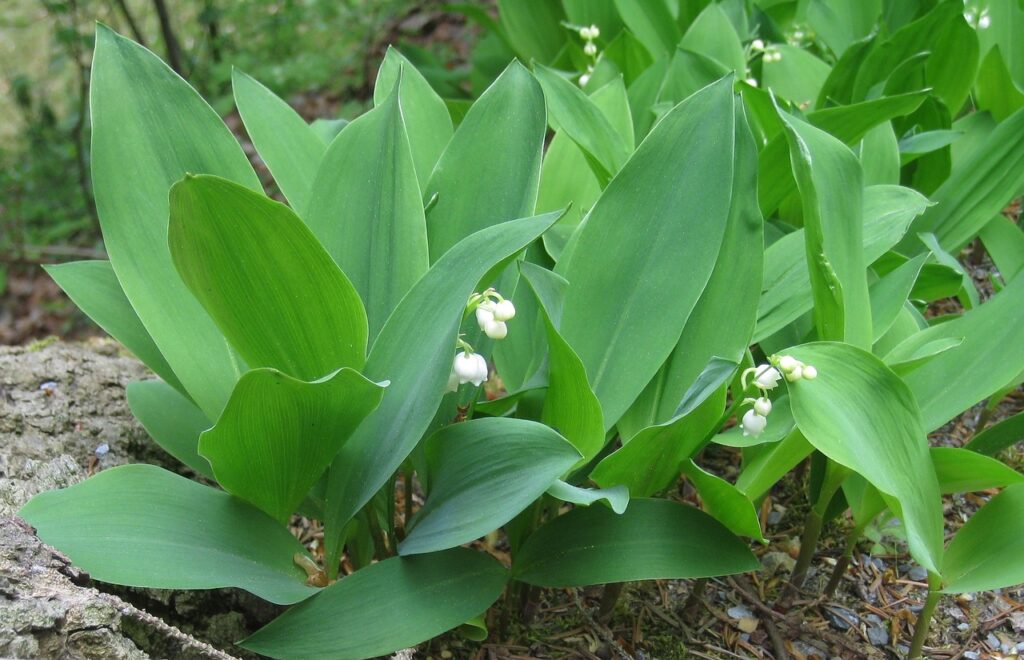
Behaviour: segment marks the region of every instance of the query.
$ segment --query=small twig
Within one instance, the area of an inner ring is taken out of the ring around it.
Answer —
[[[593,631],[615,652],[617,656],[623,660],[632,660],[631,656],[620,646],[606,626],[599,624],[581,602],[578,590],[573,590],[573,596],[577,607],[580,612]]]

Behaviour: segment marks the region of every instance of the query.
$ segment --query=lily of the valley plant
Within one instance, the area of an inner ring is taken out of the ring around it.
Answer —
[[[512,60],[473,101],[447,104],[411,62],[390,49],[377,76],[372,109],[355,119],[306,122],[258,82],[236,70],[233,89],[240,116],[286,204],[269,198],[235,138],[200,96],[145,48],[99,27],[92,74],[93,180],[109,261],[67,263],[48,270],[79,306],[151,368],[156,378],[129,385],[128,404],[155,441],[183,464],[182,474],[143,464],[111,468],[74,487],[37,496],[21,512],[41,536],[102,582],[162,588],[238,587],[292,609],[239,645],[272,657],[372,658],[455,629],[485,635],[486,613],[501,597],[530,598],[534,587],[570,587],[664,578],[697,579],[759,569],[750,542],[764,542],[758,506],[776,482],[808,459],[810,507],[792,585],[802,586],[823,527],[843,515],[852,531],[829,588],[834,589],[861,535],[882,516],[899,520],[909,555],[928,571],[930,589],[910,650],[918,656],[939,594],[997,588],[1024,582],[1024,477],[991,456],[1018,438],[993,426],[965,448],[929,447],[928,434],[984,399],[994,405],[1024,378],[1024,233],[999,213],[1024,187],[1024,106],[999,48],[1021,48],[994,30],[1013,2],[990,6],[988,27],[968,24],[961,1],[894,12],[825,13],[818,2],[704,3],[617,0],[605,13],[587,13],[588,3],[551,2],[551,15],[524,19],[527,3],[500,2],[502,36],[527,66]],[[946,543],[941,497],[953,491],[1003,489]],[[701,452],[712,444],[740,448],[744,466],[735,484],[700,467]],[[955,257],[969,243],[985,247],[996,264],[984,297]],[[701,509],[661,495],[683,476],[698,490]],[[297,514],[321,529],[323,542],[302,546],[289,529]],[[960,301],[955,315],[935,318],[927,304],[943,297]],[[498,543],[510,565],[487,552]]]

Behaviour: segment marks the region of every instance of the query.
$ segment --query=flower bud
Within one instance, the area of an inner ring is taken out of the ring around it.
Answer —
[[[800,366],[800,362],[791,356],[783,356],[779,359],[778,364],[779,368],[785,373],[789,373],[799,366]]]
[[[803,377],[803,367],[799,365],[785,375],[787,382],[795,382],[801,380]]]
[[[589,81],[590,77],[590,75],[588,74],[584,74],[580,76],[579,80],[579,84],[581,87],[585,87]]]
[[[810,365],[805,365],[802,370],[802,375],[803,379],[809,380],[813,380],[818,376],[816,368]]]
[[[589,27],[590,35],[590,39],[597,39],[600,35],[600,31],[597,25],[593,24]]]
[[[507,299],[496,303],[493,307],[493,320],[503,322],[508,321],[515,317],[516,310],[512,301]]]
[[[589,42],[585,44],[583,51],[586,55],[592,57],[597,54],[597,46],[593,42]]]
[[[583,27],[579,29],[580,37],[585,40],[591,40],[594,38],[589,27]]]
[[[763,50],[765,45],[762,39],[754,39],[751,43],[751,48],[754,50],[759,51]]]
[[[772,408],[772,404],[771,400],[765,397],[760,397],[753,402],[753,409],[755,413],[764,417],[770,414]]]
[[[977,21],[977,25],[979,29],[986,29],[990,27],[991,23],[990,18],[987,13],[983,13]]]
[[[758,366],[755,372],[754,384],[760,389],[765,390],[770,390],[775,388],[781,378],[780,372],[769,364],[764,364]]]
[[[753,87],[758,87],[758,80],[755,78],[746,78],[745,82],[749,85]]]
[[[483,330],[486,335],[492,339],[500,340],[507,336],[507,326],[505,322],[492,320],[484,325]]]
[[[743,416],[741,424],[744,437],[750,436],[755,437],[759,436],[765,428],[767,423],[767,419],[753,410],[748,410]]]

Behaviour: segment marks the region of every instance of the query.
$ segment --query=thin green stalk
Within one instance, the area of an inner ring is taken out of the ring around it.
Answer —
[[[604,588],[598,614],[599,621],[606,622],[610,619],[614,611],[615,606],[620,598],[626,583],[622,582],[606,584]]]
[[[811,564],[823,526],[823,518],[818,512],[812,509],[805,518],[804,529],[801,539],[800,551],[795,565],[790,577],[788,591],[802,587],[806,579],[807,573]]]
[[[914,634],[908,656],[908,660],[914,660],[922,657],[922,649],[930,627],[930,621],[941,595],[941,585],[938,576],[929,573],[929,589],[925,604],[918,616]]]
[[[863,532],[864,526],[860,525],[853,528],[847,536],[843,554],[838,561],[832,572],[830,579],[824,590],[823,595],[830,598],[833,595],[849,566],[856,544]]]

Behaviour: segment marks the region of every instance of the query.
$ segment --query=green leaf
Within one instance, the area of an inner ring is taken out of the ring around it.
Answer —
[[[163,380],[181,392],[185,390],[127,299],[109,261],[80,261],[62,264],[44,265],[44,269],[78,307],[105,331],[122,344]]]
[[[752,342],[756,343],[772,335],[813,308],[810,281],[808,277],[804,230],[800,229],[786,235],[768,247],[765,254],[764,289],[758,308],[758,319]],[[928,207],[928,200],[913,189],[897,186],[873,186],[865,189],[864,198],[862,233],[865,265],[872,263],[898,243],[914,218]]]
[[[1000,124],[964,159],[956,162],[950,175],[931,196],[935,203],[913,226],[900,247],[916,254],[924,250],[916,237],[916,233],[931,232],[937,236],[942,247],[951,252],[956,252],[969,241],[1018,194],[1024,184],[1024,110],[1019,110]]]
[[[898,267],[871,285],[869,290],[871,305],[872,335],[873,341],[877,341],[894,323],[898,314],[908,299],[923,265],[928,255],[920,255]]]
[[[360,570],[329,587],[316,597],[287,612],[239,644],[247,650],[275,658],[313,657],[343,659],[371,658],[416,645],[464,623],[487,609],[501,595],[509,574],[497,561],[485,554],[459,548],[437,553],[407,557],[393,557]],[[326,621],[343,622],[344,626],[324,625]]]
[[[683,102],[664,117],[605,191],[574,238],[571,250],[559,263],[559,271],[569,282],[560,330],[584,363],[593,389],[603,407],[605,427],[612,426],[644,388],[674,348],[687,318],[711,275],[729,215],[733,174],[735,122],[731,79],[724,79]],[[700,168],[683,167],[692,162],[703,163]],[[633,222],[622,223],[622,217],[634,218]]]
[[[1009,282],[1024,270],[1024,231],[1012,220],[1000,213],[981,229],[979,236],[1004,282]]]
[[[160,380],[130,382],[126,389],[127,402],[132,413],[144,427],[152,439],[163,449],[197,473],[212,479],[213,471],[208,461],[198,454],[199,435],[213,425],[202,411],[173,387]]]
[[[513,47],[524,61],[536,60],[546,64],[552,62],[558,55],[566,40],[566,33],[561,23],[566,19],[561,3],[544,0],[498,0],[499,13],[501,22]]]
[[[629,501],[629,490],[624,486],[617,486],[606,489],[593,489],[577,487],[558,479],[548,490],[547,494],[557,499],[582,506],[589,506],[595,502],[604,501],[616,514],[621,514],[626,511]]]
[[[926,436],[919,409],[909,388],[875,356],[847,344],[820,342],[796,347],[786,352],[798,360],[816,367],[819,375],[815,380],[790,383],[788,387],[795,421],[807,440],[830,459],[861,474],[886,496],[891,508],[904,520],[911,556],[930,572],[938,573],[942,554],[943,524],[939,489],[929,456]]]
[[[1024,485],[1009,486],[982,508],[957,532],[946,551],[943,564],[944,593],[976,592],[1014,586],[1024,582],[1024,553],[1020,553],[1020,542],[1024,529]]]
[[[1019,442],[1024,440],[1024,413],[1019,413],[1009,418],[1005,419],[975,435],[964,448],[989,456],[993,456]]]
[[[931,447],[930,452],[942,494],[974,492],[1003,487],[1024,481],[1023,475],[995,459],[965,448],[945,447]]]
[[[551,295],[546,294],[544,277],[558,277],[534,265],[524,262],[521,266],[522,275],[534,292],[541,306],[549,353],[547,374],[548,384],[542,415],[543,422],[563,435],[581,454],[579,465],[587,463],[597,455],[605,444],[605,432],[601,407],[588,382],[585,368],[577,355],[557,330],[555,323],[558,319],[559,310],[548,309],[555,306]]]
[[[149,51],[98,24],[91,80],[92,159],[91,169],[96,201],[108,255],[125,293],[151,337],[193,399],[209,417],[218,416],[240,371],[219,330],[177,275],[167,247],[168,189],[187,172],[202,172],[220,175],[259,191],[260,184],[239,144],[217,115],[193,89]]]
[[[709,3],[690,25],[683,36],[678,42],[679,47],[712,59],[723,66],[726,72],[732,71],[742,78],[746,69],[746,56],[739,36],[720,3]]]
[[[569,587],[652,579],[680,579],[725,575],[757,570],[759,563],[746,546],[714,518],[692,507],[671,500],[633,499],[627,511],[620,515],[604,507],[578,508],[543,525],[530,536],[515,559],[512,576],[517,580],[542,587]]]
[[[691,460],[683,461],[682,469],[699,493],[704,509],[736,535],[745,536],[767,544],[761,532],[760,523],[753,502],[737,488],[723,479],[702,469]]]
[[[797,428],[795,429],[782,440],[774,443],[755,446],[744,450],[744,465],[735,486],[753,501],[761,499],[782,477],[813,452],[814,448]]]
[[[764,256],[763,222],[758,208],[756,190],[757,162],[756,147],[741,110],[737,107],[736,153],[732,198],[721,249],[709,280],[688,318],[676,345],[668,359],[619,423],[619,430],[628,436],[637,428],[663,422],[676,415],[683,397],[714,358],[719,358],[721,366],[732,373],[751,341],[758,307]]]
[[[901,376],[905,376],[920,366],[926,364],[937,356],[960,346],[963,342],[963,337],[940,337],[919,346],[912,352],[908,354],[895,354],[891,352],[885,356],[885,362],[894,372]]]
[[[617,173],[631,154],[622,138],[595,103],[574,84],[552,69],[537,64],[534,75],[543,89],[552,126],[570,138],[583,150],[595,159],[598,165],[595,172],[604,183]]]
[[[461,242],[433,265],[401,302],[381,331],[368,357],[364,372],[370,379],[391,381],[378,408],[364,422],[344,446],[330,469],[327,494],[326,541],[328,556],[338,557],[341,529],[391,476],[422,437],[442,399],[455,352],[455,343],[468,297],[489,273],[493,276],[511,258],[539,236],[561,216],[557,212],[500,224],[477,232]]]
[[[935,235],[930,233],[922,233],[917,236],[928,248],[937,261],[961,277],[961,286],[958,291],[957,295],[965,309],[970,309],[978,305],[980,301],[978,292],[971,275],[967,273],[955,257],[943,249],[939,244]]]
[[[802,48],[785,44],[775,44],[770,47],[782,57],[777,61],[762,63],[762,87],[771,91],[799,107],[808,107],[813,105],[830,72],[830,67],[824,62]]]
[[[272,369],[255,369],[243,374],[215,426],[200,436],[199,451],[210,463],[218,482],[229,492],[253,504],[285,524],[354,430],[379,403],[383,394],[383,387],[370,381],[351,369],[342,369],[318,381],[304,382]]]
[[[822,109],[807,114],[807,122],[849,145],[856,144],[874,127],[885,121],[914,112],[928,96],[926,90],[843,106]],[[779,133],[759,153],[759,181],[758,188],[759,202],[763,216],[769,217],[789,195],[796,190],[796,184],[786,154],[787,138]]]
[[[35,496],[18,514],[35,527],[41,540],[58,548],[95,579],[115,584],[164,589],[209,589],[225,587],[239,587],[276,604],[292,604],[313,595],[317,590],[304,584],[305,574],[293,562],[293,555],[306,552],[288,530],[252,506],[224,492],[204,486],[152,465],[127,465],[105,470],[76,486]]]
[[[615,0],[615,4],[622,19],[631,32],[638,38],[655,60],[672,53],[681,38],[678,26],[672,16],[666,2],[662,0]]]
[[[314,380],[342,367],[361,368],[368,338],[366,316],[356,290],[302,221],[287,207],[222,178],[201,175],[188,176],[171,189],[171,217],[168,241],[176,268],[187,285],[250,367],[272,367],[302,380]]]
[[[1007,68],[999,47],[995,44],[982,61],[975,84],[976,98],[978,109],[989,111],[997,121],[1002,121],[1024,106],[1024,93],[1016,85]]]
[[[442,550],[473,541],[507,523],[539,497],[579,459],[579,453],[560,435],[545,425],[527,420],[492,418],[485,418],[446,426],[427,439],[425,446],[425,455],[432,486],[425,504],[417,513],[411,530],[398,549],[401,555],[418,554]]]
[[[270,170],[279,188],[298,215],[304,217],[308,206],[312,184],[325,151],[325,143],[294,109],[255,79],[237,69],[232,69],[232,83],[235,101],[248,134],[262,159]]]
[[[871,33],[881,13],[881,0],[811,0],[807,7],[807,21],[812,30],[829,48],[837,57],[841,56],[851,44]]]
[[[805,229],[805,250],[814,300],[813,314],[819,338],[844,341],[865,348],[872,344],[869,294],[865,274],[862,221],[863,197],[862,171],[854,154],[840,142],[826,133],[788,115],[779,114],[785,123],[793,170],[802,200]]]
[[[374,89],[374,104],[378,106],[388,101],[400,76],[402,81],[399,93],[402,119],[405,125],[420,188],[425,187],[435,166],[453,134],[452,120],[444,101],[423,76],[397,49],[389,46],[384,59],[378,71]]]
[[[475,232],[500,223],[532,214],[536,202],[544,137],[547,123],[542,89],[531,74],[517,62],[513,62],[476,101],[458,128],[436,166],[424,193],[424,199],[439,198],[427,217],[430,257],[432,263],[460,241]]]
[[[425,215],[413,157],[403,118],[404,108],[399,105],[406,79],[395,78],[389,95],[372,110],[352,122],[330,145],[312,187],[307,221],[310,228],[351,281],[365,305],[371,341],[402,298],[428,268],[428,251]]]
[[[1019,322],[1020,311],[1024,306],[1024,278],[1018,277],[988,301],[958,318],[927,328],[897,345],[886,357],[887,363],[903,362],[917,355],[925,347],[943,341],[962,339],[962,343],[941,353],[904,376],[921,409],[926,431],[935,430],[963,411],[1002,388],[1024,370],[1024,352],[1006,348],[1024,345],[1024,325]]]

